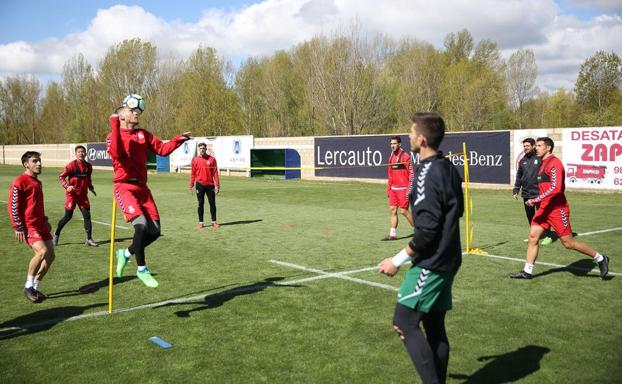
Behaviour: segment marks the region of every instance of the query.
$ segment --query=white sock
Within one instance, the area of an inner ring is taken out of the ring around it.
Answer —
[[[125,257],[128,259],[133,255],[129,252],[129,248],[126,248],[124,252]]]
[[[396,236],[396,228],[390,228],[390,236]]]
[[[525,262],[524,271],[525,272],[530,274],[534,274],[533,273],[534,264],[526,263]]]
[[[33,288],[36,290],[38,290],[40,281],[36,279],[34,279],[33,284]]]
[[[147,269],[146,265],[144,266],[138,266],[138,268],[137,268],[139,272],[143,272]]]
[[[25,288],[29,288],[33,287],[34,283],[34,276],[32,275],[28,275],[27,278],[26,285],[25,283]]]
[[[598,263],[602,262],[604,260],[604,256],[601,254],[597,252],[594,258],[594,260]]]

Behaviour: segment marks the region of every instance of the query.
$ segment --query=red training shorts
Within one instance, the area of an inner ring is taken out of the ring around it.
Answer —
[[[52,236],[48,227],[34,228],[27,228],[27,240],[28,244],[32,247],[36,242],[40,241],[44,241],[52,240]]]
[[[568,205],[552,208],[538,209],[535,214],[532,220],[532,225],[537,225],[547,230],[552,227],[558,235],[559,237],[572,236],[572,231],[570,223],[570,210]]]
[[[159,220],[159,215],[156,204],[150,191],[146,185],[130,183],[116,183],[113,188],[113,192],[118,206],[124,214],[126,221],[129,222],[134,218],[140,215],[144,215],[149,220]]]
[[[87,194],[80,195],[73,193],[66,193],[66,202],[64,206],[65,210],[73,211],[76,206],[82,209],[90,209],[90,203]]]
[[[407,192],[408,194],[408,188],[398,189],[394,189],[390,188],[388,193],[389,201],[389,206],[397,206],[403,209],[408,209],[409,205],[408,197]]]

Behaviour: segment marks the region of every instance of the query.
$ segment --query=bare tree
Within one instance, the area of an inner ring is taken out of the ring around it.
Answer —
[[[518,127],[522,128],[524,124],[524,116],[523,105],[538,91],[534,88],[537,75],[537,66],[535,62],[535,57],[533,51],[529,49],[520,49],[512,54],[509,59],[506,66],[506,79],[511,107],[517,116]]]

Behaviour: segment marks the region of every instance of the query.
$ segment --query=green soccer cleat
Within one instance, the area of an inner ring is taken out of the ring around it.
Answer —
[[[125,256],[125,249],[118,249],[116,252],[116,277],[120,278],[121,277],[123,276],[124,270],[128,262],[128,260]]]
[[[554,240],[550,237],[546,237],[541,240],[540,245],[547,246],[545,245],[550,245],[553,241]]]
[[[160,285],[159,284],[151,274],[149,270],[145,269],[144,271],[137,271],[137,277],[147,286],[152,288],[156,288]]]

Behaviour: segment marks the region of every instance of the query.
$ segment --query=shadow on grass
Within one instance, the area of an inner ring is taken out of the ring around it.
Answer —
[[[68,319],[82,314],[88,309],[107,306],[107,303],[98,303],[85,306],[69,306],[45,309],[33,312],[29,314],[18,317],[0,324],[0,340],[9,339],[49,330],[57,324],[67,320]]]
[[[55,248],[60,246],[77,245],[82,245],[86,244],[82,241],[83,242],[62,242],[55,246]],[[129,240],[133,240],[133,237],[127,237],[123,238],[117,238],[115,239],[115,243],[117,243]],[[95,243],[99,246],[110,243],[110,242],[109,238],[108,240],[96,241]]]
[[[250,224],[263,221],[261,220],[263,219],[258,219],[254,220],[244,220],[228,222],[220,223],[220,226],[235,225],[246,224]]]
[[[396,239],[390,239],[387,237],[382,238],[380,241],[385,241],[389,242],[392,241],[401,240],[413,237],[414,235],[414,233],[412,233],[410,234],[405,236],[394,238]]]
[[[538,277],[542,277],[553,273],[566,272],[572,273],[575,276],[581,277],[600,278],[600,276],[596,274],[588,274],[596,265],[592,259],[581,259],[563,267],[553,268],[547,270],[537,274],[534,274],[534,278]],[[610,275],[605,278],[605,280],[609,280],[614,277]]]
[[[499,355],[485,356],[481,356],[477,360],[481,362],[490,360],[488,363],[471,375],[459,374],[450,374],[449,376],[454,379],[465,380],[460,384],[482,384],[480,383],[495,384],[508,383],[518,381],[536,372],[540,369],[540,363],[543,358],[550,350],[549,348],[540,346],[529,345],[511,352]]]
[[[199,306],[189,310],[182,310],[174,312],[177,317],[190,317],[191,312],[196,312],[219,307],[238,296],[253,294],[262,291],[267,288],[272,287],[279,287],[283,288],[290,287],[304,287],[301,285],[280,285],[276,282],[285,279],[282,277],[270,277],[258,282],[207,295],[201,301],[170,303],[155,307],[153,309],[158,308],[171,306],[199,304]]]
[[[46,295],[49,300],[50,299],[80,295],[86,294],[90,294],[96,292],[102,288],[107,288],[109,285],[109,280],[110,279],[106,278],[99,281],[92,283],[86,284],[80,287],[76,290],[70,290],[51,293]],[[113,283],[115,285],[127,282],[133,280],[137,278],[136,276],[124,276],[120,278],[114,278]],[[154,277],[158,274],[153,273]]]
[[[503,241],[495,244],[486,245],[479,247],[482,250],[488,250],[505,244],[509,242],[507,241]]]

